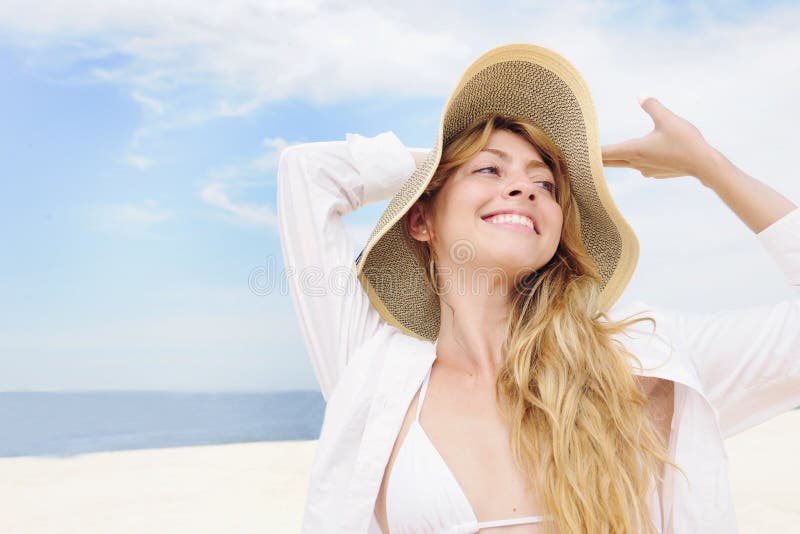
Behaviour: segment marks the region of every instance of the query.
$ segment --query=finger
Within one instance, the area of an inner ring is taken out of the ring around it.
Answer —
[[[611,160],[633,161],[641,152],[642,144],[642,138],[638,138],[625,141],[620,143],[605,145],[601,147],[602,156],[604,161]]]
[[[681,173],[673,171],[662,171],[660,172],[653,172],[652,175],[653,178],[673,178],[685,176],[685,173]]]
[[[639,170],[643,177],[650,178],[671,178],[676,177],[681,175],[677,174],[673,171],[667,170],[661,168],[653,167],[638,167],[637,170]]]
[[[661,178],[667,178],[683,176],[684,174],[671,167],[666,167],[658,165],[649,164],[647,165],[635,165],[633,168],[643,173],[646,173],[648,177]]]
[[[631,161],[623,160],[607,160],[603,159],[603,167],[632,167]]]
[[[658,101],[655,97],[649,96],[638,97],[640,106],[645,110],[652,119],[655,125],[657,126],[666,118],[671,114],[671,111]]]

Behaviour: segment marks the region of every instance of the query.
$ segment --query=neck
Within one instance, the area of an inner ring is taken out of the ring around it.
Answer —
[[[441,323],[437,345],[437,365],[445,367],[457,374],[463,376],[468,382],[477,386],[495,383],[498,371],[503,362],[501,348],[506,332],[506,324],[510,309],[510,300],[507,294],[499,291],[477,292],[453,290],[445,293],[440,299]],[[458,287],[451,284],[443,287]]]

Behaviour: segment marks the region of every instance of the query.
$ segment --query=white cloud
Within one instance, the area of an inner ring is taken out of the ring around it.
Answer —
[[[228,221],[236,223],[240,222],[262,226],[277,227],[277,216],[273,209],[267,205],[258,205],[250,203],[241,202],[237,202],[231,199],[229,192],[228,187],[225,183],[217,182],[202,187],[200,194],[201,198],[209,204],[224,209],[229,216]]]
[[[125,162],[131,166],[140,170],[145,170],[153,166],[154,163],[151,159],[144,156],[134,154],[130,154],[125,157]]]
[[[283,138],[267,138],[262,142],[266,150],[263,155],[251,161],[248,166],[255,172],[260,172],[271,171],[277,168],[279,158],[281,151],[289,145]]]
[[[232,195],[239,191],[254,187],[263,187],[270,184],[270,180],[264,178],[265,173],[273,174],[277,167],[280,152],[290,144],[282,138],[267,138],[263,140],[264,153],[241,165],[230,165],[214,169],[209,172],[211,182],[202,186],[200,192],[201,199],[211,205],[225,210],[228,222],[251,224],[277,228],[277,216],[274,209],[268,205],[260,205],[232,200]]]
[[[800,6],[790,3],[753,8],[744,3],[682,4],[651,2],[645,6],[627,1],[562,2],[541,5],[514,1],[492,5],[421,1],[362,3],[350,1],[234,0],[224,3],[153,0],[129,1],[51,0],[32,4],[14,0],[0,4],[0,29],[12,42],[28,50],[31,66],[57,77],[115,83],[128,90],[145,112],[145,122],[134,136],[134,142],[159,130],[199,123],[214,117],[248,115],[266,103],[291,98],[308,98],[322,103],[377,94],[447,97],[464,67],[483,50],[508,42],[533,42],[553,48],[576,65],[591,87],[599,115],[601,139],[612,143],[648,131],[650,120],[635,104],[634,95],[648,91],[700,126],[708,138],[746,167],[760,169],[798,191],[797,181],[782,177],[783,169],[774,163],[793,149],[800,112],[793,99],[800,91],[800,71],[791,67],[800,45]]]
[[[134,99],[152,114],[144,134],[166,128],[198,123],[215,117],[247,115],[265,103],[298,96],[324,102],[381,92],[408,94],[412,85],[415,93],[440,94],[453,76],[442,77],[443,70],[454,74],[458,67],[452,60],[468,57],[462,41],[444,29],[427,29],[392,13],[393,7],[369,7],[357,3],[280,0],[267,3],[241,0],[219,3],[144,0],[140,2],[74,0],[69,3],[53,0],[35,5],[12,1],[0,4],[0,30],[17,44],[30,50],[29,62],[56,75],[67,71],[70,78],[114,83],[129,89]]]
[[[140,204],[132,203],[120,203],[94,206],[89,210],[90,225],[96,230],[111,232],[138,232],[145,231],[172,218],[174,213],[159,207],[158,202],[152,199],[147,199]]]
[[[131,94],[132,98],[142,106],[142,108],[159,115],[165,113],[166,105],[158,99],[142,94],[139,90],[134,90]]]

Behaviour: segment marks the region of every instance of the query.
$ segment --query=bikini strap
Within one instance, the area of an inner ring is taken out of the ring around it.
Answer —
[[[487,528],[501,526],[507,526],[524,524],[529,523],[538,523],[546,521],[552,521],[553,517],[545,515],[538,516],[530,516],[519,518],[479,522],[478,524],[480,528]]]
[[[418,401],[416,411],[416,420],[418,424],[422,405],[423,404],[426,393],[430,375],[432,371],[429,369],[423,382]]]

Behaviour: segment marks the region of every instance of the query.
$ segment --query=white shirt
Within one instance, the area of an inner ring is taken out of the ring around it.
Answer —
[[[426,150],[406,148],[391,131],[369,138],[347,133],[345,141],[309,143],[289,147],[281,153],[278,176],[278,211],[281,243],[291,295],[315,373],[327,406],[309,482],[302,532],[380,533],[373,509],[386,466],[410,403],[435,359],[432,343],[405,334],[381,319],[356,277],[354,245],[344,229],[341,216],[365,204],[390,198],[413,171]],[[800,404],[800,298],[771,305],[712,313],[690,313],[650,307],[639,301],[610,309],[609,315],[616,320],[642,309],[657,320],[656,333],[649,331],[650,323],[640,323],[618,339],[650,369],[637,371],[639,375],[657,377],[676,382],[669,451],[670,458],[686,472],[689,481],[667,468],[663,491],[664,533],[737,532],[723,439]],[[784,273],[788,283],[800,287],[800,207],[757,234],[757,238]]]

